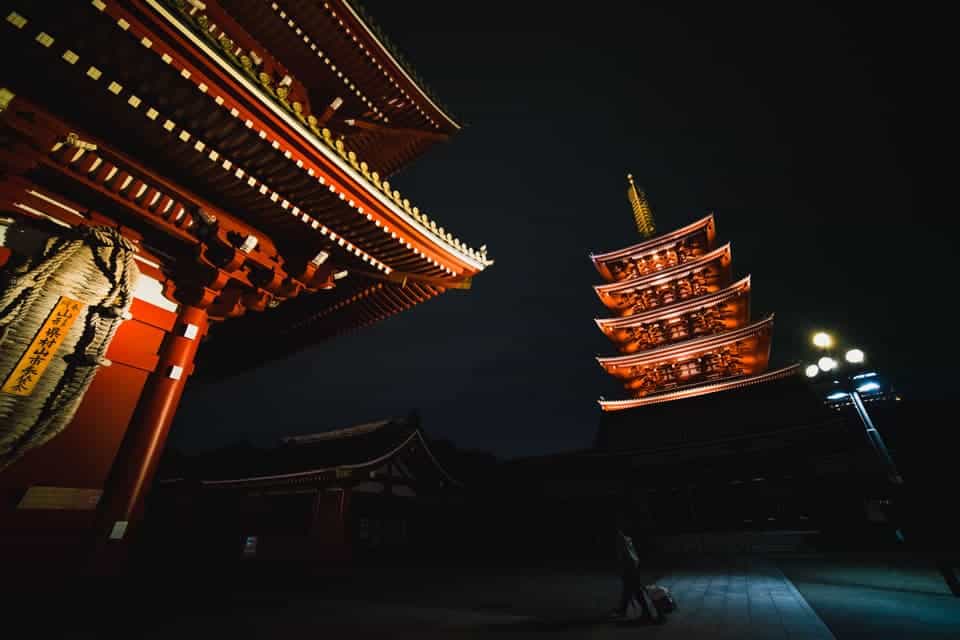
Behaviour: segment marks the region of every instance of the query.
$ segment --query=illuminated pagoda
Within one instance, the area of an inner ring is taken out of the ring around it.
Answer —
[[[100,0],[45,4],[22,0],[9,3],[1,27],[6,66],[0,84],[0,436],[0,538],[15,558],[30,562],[29,545],[45,560],[68,555],[89,540],[127,540],[136,522],[187,379],[194,373],[235,371],[336,334],[370,325],[452,289],[463,289],[490,264],[485,247],[474,249],[412,204],[387,179],[436,144],[455,135],[461,127],[362,12],[349,1],[256,0]]]
[[[623,249],[590,257],[606,283],[594,287],[600,300],[616,316],[596,320],[597,325],[622,354],[597,359],[606,372],[621,382],[631,398],[619,400],[600,400],[600,407],[607,413],[733,389],[796,374],[795,366],[767,373],[774,316],[752,321],[750,315],[750,276],[734,280],[730,243],[717,246],[715,222],[712,214],[674,231],[656,235],[652,211],[646,197],[628,175],[628,194],[643,241]]]
[[[629,398],[601,401],[596,433],[591,447],[515,460],[504,464],[490,491],[498,497],[495,516],[489,512],[478,517],[506,523],[491,548],[506,548],[527,562],[564,556],[585,563],[607,557],[609,544],[597,533],[597,524],[625,517],[643,533],[645,547],[652,552],[763,553],[864,547],[883,537],[887,523],[874,520],[872,505],[890,498],[887,468],[865,444],[862,425],[824,404],[825,392],[814,388],[800,372],[799,364],[769,371],[773,317],[751,317],[751,278],[733,272],[731,245],[718,243],[714,215],[707,215],[678,229],[657,233],[650,204],[631,179],[626,187],[641,238],[633,246],[590,257],[605,282],[594,289],[610,315],[595,322],[620,354],[597,358],[604,370],[625,387]],[[832,376],[824,376],[825,387],[832,387]]]

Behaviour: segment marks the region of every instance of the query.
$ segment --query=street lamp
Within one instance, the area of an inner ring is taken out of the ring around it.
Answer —
[[[845,355],[845,359],[848,363],[855,364],[862,364],[865,359],[865,355],[863,351],[857,348],[855,348],[847,351]]]
[[[841,385],[827,399],[835,400],[849,398],[865,430],[867,438],[885,467],[892,482],[899,486],[903,481],[881,435],[877,430],[863,402],[861,394],[877,390],[881,387],[874,381],[863,382],[864,375],[860,367],[867,360],[864,351],[858,348],[850,348],[844,353],[843,364],[833,357],[831,349],[834,345],[834,339],[830,334],[820,331],[813,335],[812,342],[822,353],[816,364],[810,364],[805,369],[805,375],[813,381],[821,372],[826,373],[830,372],[835,384]]]
[[[821,349],[829,349],[833,344],[833,339],[828,333],[820,331],[813,335],[813,341],[814,345]]]
[[[828,356],[824,356],[819,359],[817,363],[818,368],[822,371],[828,372],[836,368],[838,364],[836,360]]]

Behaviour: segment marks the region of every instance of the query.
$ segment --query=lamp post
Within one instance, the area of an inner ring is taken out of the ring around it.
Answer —
[[[865,430],[868,439],[886,469],[891,482],[898,487],[902,487],[903,481],[881,435],[875,426],[863,402],[861,392],[878,389],[875,382],[857,382],[864,380],[866,375],[862,369],[867,357],[861,349],[853,348],[846,351],[843,365],[833,357],[832,350],[834,343],[833,338],[825,332],[818,332],[813,337],[813,344],[821,351],[817,364],[806,365],[805,372],[808,378],[815,379],[822,373],[836,372],[832,378],[843,386],[836,394],[847,394]],[[957,574],[957,569],[960,564],[955,555],[945,556],[941,553],[937,558],[937,568],[954,597],[960,597],[960,579]],[[898,528],[897,532],[903,542],[902,530]]]
[[[902,485],[903,481],[880,433],[876,428],[863,401],[862,392],[878,388],[875,382],[860,382],[866,357],[865,353],[859,348],[846,349],[842,360],[834,356],[835,341],[831,335],[822,331],[814,334],[812,341],[819,351],[820,356],[815,364],[808,365],[805,369],[805,373],[809,379],[816,379],[822,374],[831,374],[836,383],[840,384],[840,389],[834,394],[842,398],[844,394],[849,398],[865,430],[867,438],[884,467],[890,480],[896,485]]]

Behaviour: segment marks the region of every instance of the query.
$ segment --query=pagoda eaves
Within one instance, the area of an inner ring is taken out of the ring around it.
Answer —
[[[643,276],[627,280],[599,285],[594,285],[594,289],[603,304],[612,310],[618,310],[624,315],[629,315],[635,302],[629,294],[637,293],[671,283],[706,275],[710,278],[702,285],[703,293],[711,293],[721,289],[730,283],[731,245],[727,243],[691,261],[666,269]],[[668,303],[657,300],[649,305],[643,306],[642,310],[663,306]],[[690,291],[689,296],[702,295],[695,291]],[[677,299],[671,295],[667,298],[671,300]]]
[[[643,331],[653,324],[673,321],[679,319],[691,319],[695,315],[709,314],[715,317],[701,317],[700,320],[709,321],[709,326],[696,327],[697,321],[693,327],[685,328],[678,333],[683,335],[673,339],[670,334],[673,327],[665,327],[663,333],[663,342],[676,342],[700,331],[707,333],[714,333],[718,332],[713,323],[726,330],[742,326],[748,322],[750,314],[749,296],[750,288],[750,276],[746,276],[737,282],[717,292],[695,297],[634,314],[620,317],[595,319],[597,325],[623,352],[632,352],[645,347],[636,332]]]
[[[590,258],[601,275],[609,282],[621,279],[615,277],[610,268],[611,264],[619,261],[646,257],[664,248],[702,234],[703,238],[702,251],[708,251],[713,248],[715,239],[715,227],[714,216],[711,214],[701,219],[668,233],[662,234],[626,248],[599,254],[591,254]]]
[[[796,376],[800,373],[801,366],[797,364],[757,375],[732,379],[691,387],[676,390],[643,397],[618,400],[611,400],[599,399],[598,403],[604,412],[621,411],[656,404],[686,399],[726,391],[731,391],[753,385]]]
[[[622,378],[630,378],[631,374],[627,369],[635,366],[675,361],[703,353],[716,348],[731,345],[743,340],[767,334],[772,330],[774,315],[772,314],[761,320],[728,332],[691,339],[680,343],[666,345],[634,354],[596,358],[599,364],[610,374]],[[765,366],[766,356],[757,359],[762,360]]]

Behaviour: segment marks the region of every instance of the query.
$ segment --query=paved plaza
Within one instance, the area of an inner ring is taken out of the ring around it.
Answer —
[[[288,579],[279,574],[242,573],[219,579],[186,576],[172,585],[169,576],[156,583],[113,584],[111,593],[71,589],[55,607],[50,597],[42,603],[58,615],[27,614],[38,638],[174,638],[211,637],[284,639],[317,636],[346,638],[515,637],[543,634],[568,638],[699,638],[741,640],[919,639],[960,638],[960,599],[951,597],[927,568],[845,564],[808,559],[770,560],[758,556],[677,561],[673,568],[647,578],[672,589],[679,606],[663,625],[652,625],[635,619],[615,620],[606,616],[620,595],[617,576],[600,572],[475,570],[365,569]],[[111,602],[108,616],[103,603]]]

